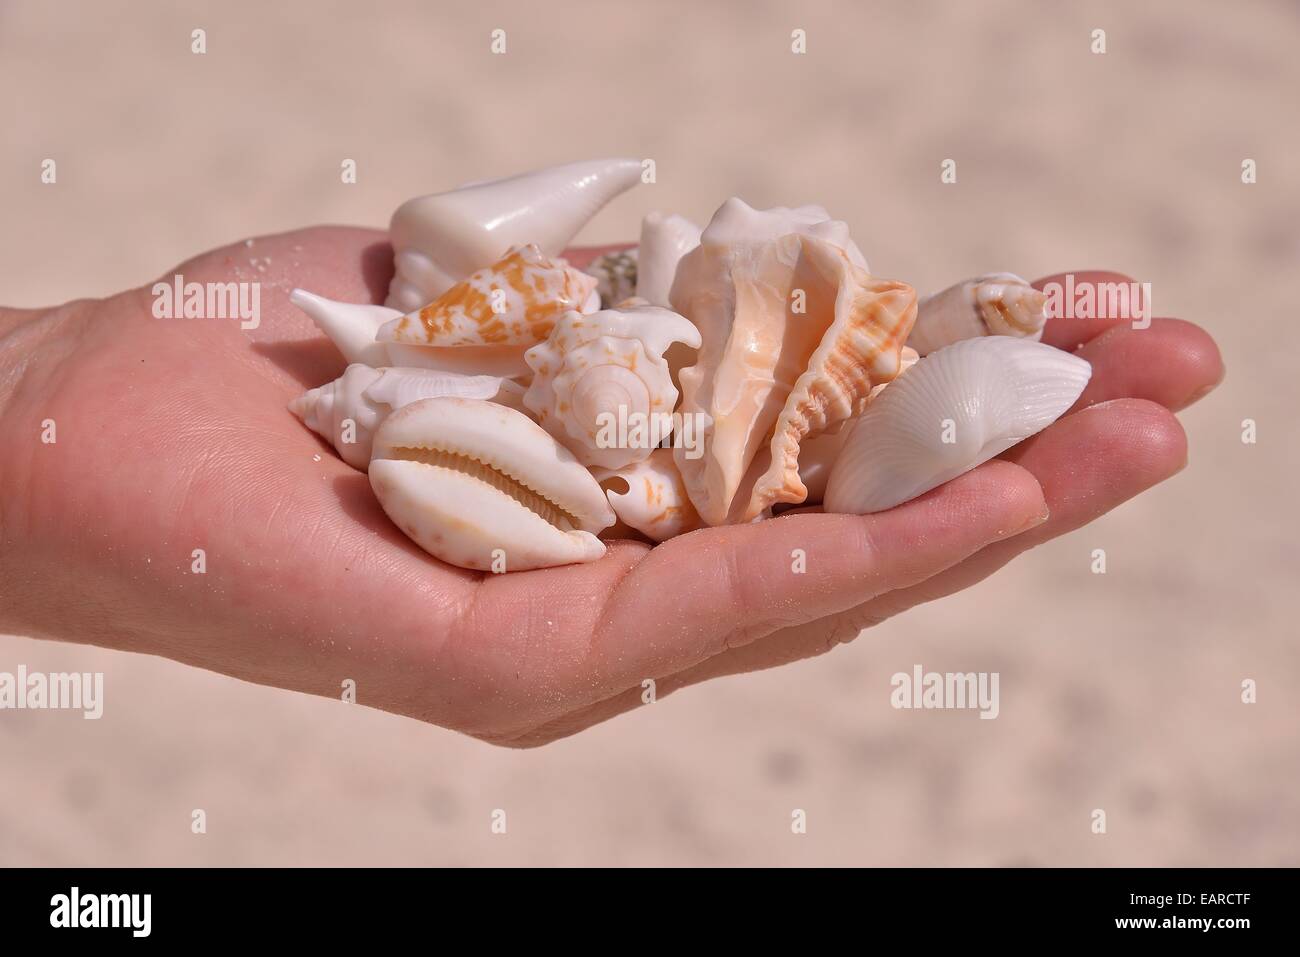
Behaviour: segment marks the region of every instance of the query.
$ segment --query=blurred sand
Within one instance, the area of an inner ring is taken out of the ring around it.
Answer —
[[[1153,284],[1157,313],[1200,321],[1219,338],[1231,374],[1216,396],[1183,416],[1193,451],[1185,473],[1088,528],[1048,545],[966,594],[908,613],[822,659],[696,688],[538,752],[507,752],[387,714],[249,685],[160,660],[0,637],[0,669],[106,671],[106,716],[96,723],[68,713],[0,712],[0,863],[52,865],[279,864],[1300,864],[1300,747],[1296,735],[1296,476],[1295,269],[1300,252],[1298,8],[1292,3],[1041,3],[731,4],[190,4],[9,2],[0,8],[0,303],[31,306],[141,283],[207,246],[318,221],[382,225],[400,200],[457,183],[593,155],[653,156],[660,181],[619,200],[581,238],[594,241],[634,238],[641,214],[658,207],[701,219],[733,192],[758,205],[821,202],[850,223],[875,272],[929,289],[978,272],[1008,268],[1030,277],[1069,268],[1117,267]],[[935,671],[1000,671],[1002,716],[891,710],[888,678],[918,662]],[[489,55],[488,32],[507,29],[508,55]],[[58,186],[38,182],[44,157],[58,159]],[[339,184],[342,158],[358,160],[359,184]],[[958,185],[940,186],[937,167],[957,158]],[[1259,704],[1239,703],[1240,681],[1258,679]],[[509,834],[490,835],[491,809],[507,809]],[[190,835],[191,808],[207,810],[209,834]],[[1107,549],[1109,574],[1090,574],[1091,549]],[[1091,809],[1107,809],[1109,834],[1090,834]],[[1092,28],[1107,29],[1109,53],[1089,53]],[[194,27],[208,30],[208,54],[188,52]],[[792,808],[808,811],[808,834],[790,834]],[[808,54],[788,52],[793,28],[808,31]],[[1259,161],[1259,183],[1239,182],[1244,157]],[[1258,445],[1239,441],[1245,417],[1259,422]]]

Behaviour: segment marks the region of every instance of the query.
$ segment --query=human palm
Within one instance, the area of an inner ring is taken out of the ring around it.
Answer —
[[[380,231],[321,226],[211,251],[175,269],[189,282],[262,281],[260,326],[244,331],[237,320],[153,318],[150,286],[53,310],[12,314],[0,324],[0,450],[0,581],[6,584],[0,627],[156,654],[260,683],[336,697],[353,681],[357,701],[504,744],[533,746],[569,734],[642,704],[651,679],[657,697],[707,678],[772,666],[820,653],[902,610],[970,586],[1035,544],[1080,526],[1179,470],[1186,460],[1184,433],[1171,413],[1207,393],[1223,374],[1217,350],[1202,330],[1174,319],[1157,319],[1145,330],[1121,321],[1050,320],[1043,341],[1079,352],[1093,364],[1093,377],[1072,413],[1003,456],[895,510],[864,517],[798,512],[754,525],[699,530],[656,546],[619,540],[599,562],[496,576],[444,565],[418,549],[384,516],[363,473],[352,470],[286,410],[288,399],[339,374],[346,363],[287,298],[294,285],[346,302],[382,301],[392,255]],[[581,265],[592,251],[574,250],[569,258]],[[55,442],[43,442],[51,419]]]

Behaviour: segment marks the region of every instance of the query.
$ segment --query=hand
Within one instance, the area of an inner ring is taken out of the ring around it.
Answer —
[[[1072,413],[1005,455],[905,505],[868,517],[794,513],[755,525],[701,530],[659,545],[615,541],[601,562],[498,576],[445,566],[418,549],[383,515],[364,475],[351,469],[286,410],[289,399],[342,373],[343,359],[286,298],[294,285],[346,301],[382,301],[392,258],[382,232],[322,226],[205,253],[175,269],[188,282],[261,281],[261,326],[245,332],[237,319],[154,319],[149,285],[106,299],[0,316],[0,629],[160,655],[252,681],[336,698],[354,680],[357,701],[503,744],[536,746],[640,706],[644,679],[655,679],[658,697],[695,682],[817,655],[903,610],[968,587],[1032,546],[1078,527],[1180,470],[1186,460],[1185,437],[1172,413],[1203,396],[1223,377],[1218,351],[1204,331],[1176,319],[1158,319],[1142,331],[1123,321],[1052,320],[1043,339],[1089,359],[1094,376]],[[792,550],[806,551],[806,573],[791,574]],[[195,549],[203,549],[206,572],[194,573]],[[55,423],[54,443],[41,441],[47,419]]]

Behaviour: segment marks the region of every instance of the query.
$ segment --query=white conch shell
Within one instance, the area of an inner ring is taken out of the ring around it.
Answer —
[[[522,358],[528,344],[498,346],[434,347],[375,341],[380,328],[403,315],[400,311],[384,306],[346,303],[327,299],[302,289],[293,289],[289,299],[307,314],[327,337],[331,339],[348,362],[378,367],[420,368],[466,375],[488,375],[514,378],[532,374]]]
[[[1023,278],[1011,273],[996,273],[965,281],[921,300],[918,304],[918,316],[907,343],[923,356],[958,341],[979,336],[1000,335],[1040,340],[1046,319],[1044,293],[1035,289]]]
[[[422,399],[445,396],[495,400],[516,407],[521,403],[522,387],[499,377],[478,375],[470,376],[412,368],[373,368],[353,362],[338,379],[308,391],[290,402],[289,407],[308,427],[331,442],[346,463],[364,472],[371,457],[373,435],[381,423],[393,410]]]
[[[675,456],[694,505],[709,525],[751,521],[775,503],[801,503],[807,494],[798,477],[797,460],[801,439],[831,429],[861,411],[874,387],[893,378],[900,370],[900,352],[915,315],[915,292],[904,283],[876,279],[852,262],[845,224],[831,221],[810,222],[809,208],[756,211],[734,197],[723,204],[703,234],[701,245],[680,261],[671,296],[675,308],[698,326],[703,342],[695,365],[681,370],[682,414],[705,415],[704,454],[692,459],[679,447]]]
[[[682,257],[699,245],[702,231],[698,225],[679,215],[655,211],[644,216],[641,228],[635,294],[654,305],[666,307],[670,305],[669,297],[677,266]]]
[[[548,258],[532,243],[510,249],[504,257],[452,286],[442,296],[421,308],[385,323],[376,334],[379,341],[434,347],[530,346],[546,338],[559,315],[570,309],[590,313],[599,307],[596,279],[559,261]]]
[[[638,268],[638,248],[632,248],[603,254],[595,258],[584,271],[598,280],[597,290],[602,308],[610,308],[636,295]]]
[[[473,399],[433,398],[408,405],[390,415],[377,432],[369,471],[372,488],[388,516],[420,547],[441,560],[467,569],[515,571],[600,559],[606,548],[595,534],[617,520],[596,479],[547,433],[523,413],[494,403]]]
[[[1091,375],[1090,363],[1074,355],[1030,340],[993,336],[964,340],[927,356],[874,400],[858,420],[831,473],[824,502],[827,512],[862,514],[883,510],[914,498],[975,467],[1050,425],[1078,399]]]
[[[600,159],[567,164],[491,181],[471,184],[451,191],[409,200],[396,210],[390,224],[390,237],[395,253],[395,270],[386,305],[408,313],[439,297],[455,283],[496,261],[507,248],[533,242],[549,255],[557,255],[601,207],[641,179],[642,163],[634,159]]]
[[[593,469],[593,474],[607,492],[607,497],[620,521],[658,543],[700,527],[701,521],[689,497],[673,458],[671,448],[656,448],[647,458],[619,469]]]
[[[534,373],[523,403],[536,414],[538,422],[570,450],[584,464],[616,469],[646,458],[662,439],[672,433],[672,415],[678,396],[664,354],[675,341],[696,349],[701,344],[697,328],[677,313],[633,299],[619,308],[603,310],[590,315],[567,312],[557,322],[548,339],[527,351],[525,358]]]

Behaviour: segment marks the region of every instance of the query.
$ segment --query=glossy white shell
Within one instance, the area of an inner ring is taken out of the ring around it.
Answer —
[[[916,497],[985,462],[1051,424],[1075,402],[1091,377],[1090,363],[1074,355],[1027,339],[992,336],[964,340],[925,357],[874,399],[855,425],[831,472],[824,503],[828,512],[863,514],[884,510]]]
[[[566,164],[501,179],[467,185],[451,191],[412,199],[396,209],[390,224],[390,237],[395,253],[395,272],[385,304],[406,313],[417,309],[444,294],[452,285],[498,260],[510,247],[535,242],[547,255],[557,255],[603,205],[641,180],[642,164],[636,159],[603,159]]]
[[[380,328],[403,315],[400,311],[384,306],[346,303],[327,299],[301,289],[293,289],[289,299],[307,314],[324,334],[331,339],[348,362],[380,367],[420,368],[466,375],[483,375],[518,377],[531,374],[522,356],[529,344],[450,347],[436,347],[375,340]]]
[[[635,294],[653,305],[670,307],[669,298],[678,263],[686,254],[699,245],[702,231],[698,225],[679,215],[656,212],[646,214],[642,222],[638,252]]]
[[[657,447],[647,458],[619,469],[593,469],[593,473],[607,491],[607,497],[620,521],[659,543],[699,527],[700,519],[691,502],[676,466],[671,449]]]
[[[474,399],[436,398],[410,404],[391,414],[376,433],[369,475],[376,496],[393,522],[424,550],[451,565],[486,571],[515,571],[596,560],[606,551],[595,533],[615,522],[615,516],[596,479],[544,430],[524,414],[501,405]]]
[[[342,459],[355,468],[365,471],[371,457],[373,436],[381,423],[395,409],[422,399],[445,396],[498,400],[517,406],[522,398],[522,387],[499,377],[463,375],[413,368],[373,368],[354,362],[338,379],[307,392],[290,402],[289,407],[308,427],[332,443]]]

